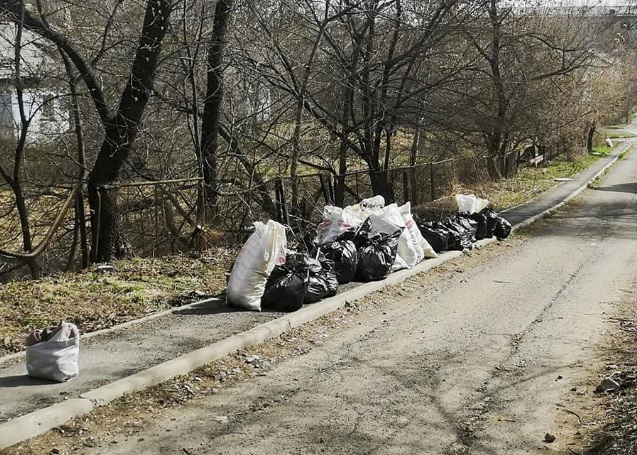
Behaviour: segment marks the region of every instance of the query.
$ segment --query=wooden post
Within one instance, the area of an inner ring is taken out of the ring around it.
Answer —
[[[409,185],[409,178],[407,170],[403,169],[402,171],[403,189],[403,204],[409,201],[410,190]]]
[[[282,179],[278,178],[275,181],[275,189],[277,210],[277,214],[278,222],[288,225],[289,224],[289,220],[286,202],[284,190],[284,185]]]
[[[430,174],[430,191],[431,201],[435,201],[435,191],[434,170],[434,165],[433,161],[430,161],[430,170],[429,168]]]
[[[157,183],[154,187],[154,204],[155,214],[154,212],[155,229],[154,242],[152,250],[152,255],[154,258],[157,247],[158,249],[159,239],[159,192]]]

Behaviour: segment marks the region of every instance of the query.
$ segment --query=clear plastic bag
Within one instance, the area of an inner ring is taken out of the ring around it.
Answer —
[[[478,197],[474,194],[465,195],[461,194],[456,194],[455,198],[458,206],[458,212],[465,212],[471,214],[476,212],[480,212],[484,209],[489,206],[489,201]]]

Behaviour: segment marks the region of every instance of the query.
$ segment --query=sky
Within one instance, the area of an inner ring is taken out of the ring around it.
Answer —
[[[527,3],[540,6],[556,6],[560,5],[567,6],[624,6],[636,2],[628,0],[512,0],[512,3],[516,3],[519,5],[523,5]]]
[[[518,6],[544,6],[548,7],[557,6],[619,6],[637,5],[637,0],[561,0],[504,0]]]

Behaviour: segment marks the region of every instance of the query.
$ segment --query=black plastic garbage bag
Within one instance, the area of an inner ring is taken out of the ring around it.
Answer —
[[[462,226],[468,234],[470,239],[472,243],[476,241],[477,222],[470,218],[470,214],[466,212],[462,213],[459,213],[452,219],[456,222]]]
[[[476,223],[476,229],[475,236],[476,240],[481,240],[485,238],[487,233],[487,217],[483,214],[477,212],[473,212],[475,213],[470,214],[470,218]]]
[[[334,268],[334,263],[319,254],[319,259],[314,259],[308,258],[308,277],[304,303],[308,304],[315,303],[324,298],[332,296],[336,294],[338,286],[338,281],[336,275],[333,270]]]
[[[440,229],[434,226],[434,223],[430,222],[425,222],[418,225],[419,228],[422,235],[425,239],[431,246],[437,254],[448,249],[448,245],[449,239],[449,234],[448,230],[444,229]]]
[[[505,219],[497,215],[496,219],[496,223],[494,231],[494,234],[498,240],[504,240],[510,235],[512,228],[511,224]]]
[[[366,282],[384,279],[389,275],[396,257],[399,238],[403,229],[398,227],[394,232],[381,232],[373,229],[371,215],[363,223],[360,227],[357,233],[354,241],[356,245],[359,258],[357,266],[356,279],[360,281]]]
[[[454,217],[448,218],[442,221],[442,224],[451,232],[449,239],[447,250],[455,250],[462,251],[466,249],[472,249],[473,246],[471,242],[471,233],[466,230]]]
[[[265,291],[261,299],[261,308],[269,310],[287,312],[296,311],[302,307],[305,298],[308,279],[308,262],[309,256],[297,253],[287,255],[285,264],[275,266],[269,277],[265,287]]]
[[[355,245],[352,240],[346,240],[341,239],[318,246],[318,250],[324,255],[326,259],[331,260],[334,264],[334,271],[339,284],[344,284],[353,280],[356,274],[358,262],[358,253]]]
[[[497,214],[490,208],[485,208],[479,213],[485,215],[487,223],[486,233],[485,234],[485,238],[490,238],[494,236],[494,233],[497,222]]]

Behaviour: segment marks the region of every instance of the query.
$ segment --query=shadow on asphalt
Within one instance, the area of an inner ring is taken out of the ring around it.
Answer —
[[[42,379],[33,378],[27,375],[11,375],[13,376],[0,377],[0,388],[11,387],[34,386],[44,385],[51,384],[56,384],[58,383]]]
[[[206,304],[196,305],[192,307],[174,311],[173,314],[177,316],[199,315],[203,316],[204,315],[225,314],[230,313],[253,313],[253,311],[235,307],[228,305],[225,301],[225,295],[217,301],[205,303]],[[261,313],[267,314],[280,315],[284,313],[268,310],[262,310]]]
[[[637,183],[622,183],[624,184],[611,185],[599,187],[594,187],[589,189],[596,191],[617,192],[629,193],[633,194],[637,193]]]
[[[199,305],[192,306],[192,307],[174,311],[174,315],[178,316],[183,315],[205,315],[214,314],[233,313],[245,311],[241,309],[233,307],[225,303],[225,296],[224,298],[214,302],[210,302]]]

